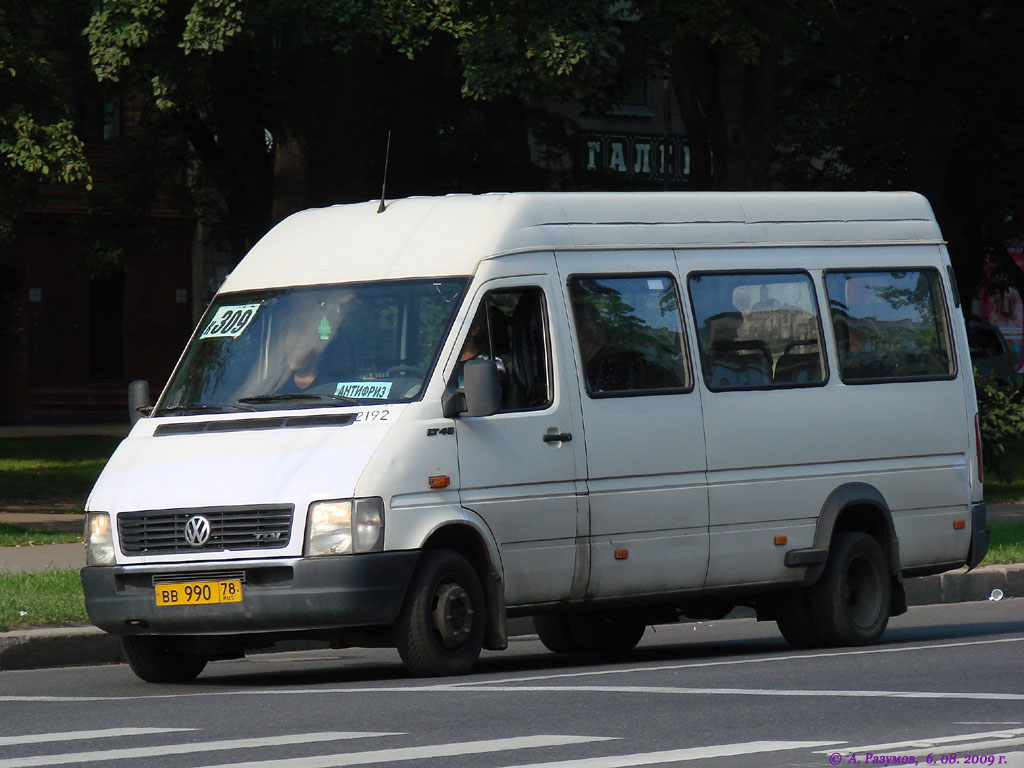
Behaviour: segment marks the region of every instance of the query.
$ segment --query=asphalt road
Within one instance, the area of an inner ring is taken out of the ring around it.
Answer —
[[[1024,766],[1024,600],[921,606],[892,621],[882,644],[865,649],[791,650],[772,625],[738,620],[661,627],[648,633],[637,652],[624,660],[582,660],[548,654],[534,637],[515,639],[509,652],[485,655],[475,674],[462,678],[427,680],[408,678],[393,651],[360,649],[257,655],[244,660],[212,663],[194,684],[162,687],[138,682],[125,665],[0,672],[0,767],[64,765],[297,768],[360,765],[441,766],[459,768],[608,768],[639,765],[792,766],[927,764]]]

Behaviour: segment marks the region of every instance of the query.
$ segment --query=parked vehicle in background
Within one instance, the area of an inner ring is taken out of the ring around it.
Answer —
[[[294,214],[267,234],[225,280],[149,417],[141,419],[108,463],[87,502],[87,565],[81,576],[92,622],[118,636],[135,674],[151,682],[192,679],[210,661],[290,638],[315,637],[335,645],[392,645],[416,675],[458,674],[472,668],[481,650],[507,647],[506,617],[533,617],[541,640],[552,652],[621,653],[634,647],[651,624],[722,616],[735,605],[751,605],[795,646],[862,645],[878,641],[891,617],[907,610],[903,579],[979,564],[988,547],[975,391],[965,329],[945,245],[927,200],[907,193],[523,193],[410,199],[337,206]]]
[[[1018,356],[1015,350],[1010,346],[997,326],[972,316],[967,321],[967,332],[972,364],[979,374],[992,376],[997,382],[1012,386],[1019,385],[1021,377],[1017,370]]]

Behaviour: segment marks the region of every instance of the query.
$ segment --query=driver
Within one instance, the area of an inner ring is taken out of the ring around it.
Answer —
[[[338,311],[319,301],[315,306],[292,316],[283,337],[284,351],[284,369],[282,373],[282,382],[276,389],[276,393],[301,393],[322,382],[325,353],[333,338],[337,335]]]

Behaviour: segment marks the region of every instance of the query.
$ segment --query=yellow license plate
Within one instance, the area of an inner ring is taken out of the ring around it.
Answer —
[[[159,583],[155,585],[155,598],[157,607],[191,605],[200,605],[242,602],[242,588],[240,579],[229,580],[173,583]]]

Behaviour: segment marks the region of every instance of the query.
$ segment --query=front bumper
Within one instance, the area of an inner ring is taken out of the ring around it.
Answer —
[[[968,569],[973,569],[979,565],[987,553],[989,545],[990,533],[987,529],[987,512],[985,502],[971,503],[972,526],[971,541],[967,562]]]
[[[215,563],[132,566],[86,567],[81,572],[86,607],[91,623],[112,634],[151,634],[206,635],[385,626],[396,620],[419,555],[417,550],[354,555],[274,560],[220,561]],[[243,600],[239,603],[161,607],[156,606],[153,584],[162,580],[203,581],[242,577]]]

